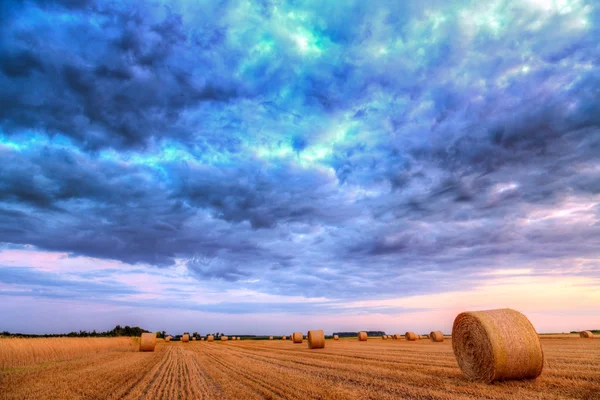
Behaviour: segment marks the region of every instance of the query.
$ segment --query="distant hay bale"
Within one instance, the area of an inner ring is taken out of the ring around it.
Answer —
[[[291,338],[294,344],[301,344],[303,341],[303,336],[302,332],[294,332]]]
[[[182,342],[189,342],[189,334],[184,334],[181,339]]]
[[[581,331],[580,334],[580,338],[590,338],[590,339],[594,338],[594,334],[590,331]]]
[[[399,334],[394,334],[393,337],[394,340],[401,340],[401,335]]]
[[[214,335],[209,335],[207,338],[207,342],[214,342]]]
[[[339,335],[335,335],[334,334],[333,339],[337,341],[338,339],[339,341]]]
[[[232,341],[235,341],[236,339],[235,335],[234,337],[233,335],[231,338]]]
[[[198,339],[196,337],[192,337],[192,341],[196,341]]]
[[[389,338],[385,335],[383,335],[382,338],[382,340],[386,340]]]
[[[140,342],[139,351],[144,352],[153,352],[155,348],[156,344],[156,333],[142,333]]]
[[[221,341],[228,341],[228,337],[226,336],[221,336]]]
[[[368,336],[366,332],[359,332],[358,335],[358,341],[367,341],[367,338]]]
[[[313,349],[324,348],[325,346],[325,338],[323,330],[310,330],[308,333],[308,341],[307,339],[309,349]]]
[[[416,341],[419,337],[416,333],[412,332],[406,332],[405,335],[405,339],[408,341]]]
[[[284,340],[287,340],[287,338],[288,337],[284,336],[283,335],[282,340],[286,341]]]
[[[270,335],[269,340],[273,340],[273,336],[271,336]]]
[[[239,337],[237,337],[238,342],[240,340],[242,339]]]
[[[432,342],[443,342],[444,340],[444,336],[442,332],[440,331],[432,331],[431,333],[430,331],[429,337]]]
[[[498,380],[529,379],[538,377],[542,372],[544,361],[543,352],[537,332],[527,317],[517,311],[510,309],[491,310],[461,313],[455,319],[452,332],[452,345],[455,356],[462,371],[470,379],[491,383]]]
[[[170,342],[171,338],[171,336],[167,336],[166,338],[165,336],[165,342]]]
[[[200,340],[202,341],[205,341],[205,338],[203,337],[202,336]]]

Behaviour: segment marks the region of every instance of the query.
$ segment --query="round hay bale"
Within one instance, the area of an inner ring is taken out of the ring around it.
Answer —
[[[394,334],[393,337],[394,340],[401,340],[401,335],[399,334]]]
[[[368,336],[366,332],[359,332],[358,335],[358,341],[367,341],[367,338]]]
[[[214,337],[213,335],[209,335],[207,338],[207,342],[214,342]]]
[[[165,342],[170,342],[171,338],[171,336],[167,336],[166,338],[165,336]]]
[[[235,335],[234,337],[233,335],[231,338],[232,341],[235,341],[236,339]]]
[[[205,338],[203,337],[202,336],[200,340],[202,341],[205,341]]]
[[[156,344],[156,334],[154,333],[142,333],[140,342],[139,351],[142,352],[153,352],[155,348]]]
[[[303,334],[300,332],[294,332],[291,338],[294,344],[301,344],[303,341]]]
[[[409,341],[415,341],[419,338],[418,335],[413,332],[406,332],[405,335],[406,340]]]
[[[284,336],[282,338],[283,341],[287,340],[287,338],[288,337]]]
[[[443,342],[444,340],[444,336],[442,332],[440,331],[432,331],[429,335],[430,340],[433,342]]]
[[[196,337],[192,337],[192,341],[196,341],[198,339]]]
[[[240,340],[242,339],[239,337],[237,337],[238,342]]]
[[[273,340],[273,336],[271,336],[270,335],[269,340]]]
[[[323,330],[310,330],[308,333],[308,341],[307,339],[309,349],[313,349],[324,348],[325,346],[325,338]]]
[[[334,335],[333,338],[334,340],[338,341],[339,339],[339,335]]]
[[[181,339],[182,342],[189,342],[189,334],[184,334]]]
[[[527,317],[517,311],[510,309],[493,310],[470,312],[464,312],[458,315],[454,321],[452,333],[452,345],[455,356],[462,371],[468,378],[489,383],[500,380],[535,378],[541,374],[544,362],[543,352],[537,332]]]
[[[581,331],[580,334],[580,338],[594,338],[594,334],[590,331]]]
[[[387,340],[387,336],[385,335],[383,335],[382,338],[382,340]]]
[[[228,337],[226,336],[221,336],[221,341],[228,341]]]

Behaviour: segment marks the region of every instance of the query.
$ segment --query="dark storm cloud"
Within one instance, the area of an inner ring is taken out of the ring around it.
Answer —
[[[286,4],[227,2],[203,5],[177,1],[168,7],[101,1],[26,2],[4,16],[0,46],[0,241],[81,255],[161,266],[185,265],[194,278],[227,284],[251,281],[258,291],[280,295],[352,297],[426,293],[431,290],[454,290],[471,273],[534,263],[542,274],[547,260],[598,256],[600,173],[600,85],[597,6],[583,1],[546,10],[527,4],[439,2],[361,3],[334,6],[320,2]]]

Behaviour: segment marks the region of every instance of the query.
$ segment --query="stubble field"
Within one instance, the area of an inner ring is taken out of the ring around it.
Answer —
[[[355,339],[327,340],[326,349],[308,350],[306,343],[293,345],[290,341],[188,342],[159,342],[154,353],[139,353],[137,339],[117,338],[0,339],[0,399],[9,399],[303,399],[500,399],[600,399],[600,339],[586,340],[570,335],[541,336],[545,357],[544,373],[537,380],[500,382],[491,385],[471,382],[464,377],[455,361],[450,339],[438,344],[423,340],[416,342],[370,339],[366,342],[359,342]]]

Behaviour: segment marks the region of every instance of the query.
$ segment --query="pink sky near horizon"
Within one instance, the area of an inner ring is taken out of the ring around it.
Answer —
[[[128,265],[118,261],[102,260],[85,257],[70,257],[65,253],[40,251],[33,249],[0,251],[0,278],[4,268],[28,266],[33,271],[43,271],[63,276],[70,282],[117,282],[133,289],[140,293],[116,295],[109,301],[101,299],[52,299],[28,293],[32,289],[23,283],[0,283],[0,293],[5,299],[0,306],[0,313],[5,316],[0,330],[28,333],[56,333],[77,330],[106,330],[118,325],[138,325],[150,330],[165,330],[172,333],[187,331],[211,332],[220,331],[253,334],[283,334],[294,329],[306,330],[318,327],[330,331],[384,330],[389,333],[410,331],[424,332],[439,330],[450,333],[454,316],[463,311],[510,307],[525,313],[540,333],[575,331],[600,328],[600,279],[586,276],[535,275],[531,269],[499,270],[481,275],[470,290],[465,290],[381,299],[352,300],[323,297],[281,296],[253,290],[250,282],[243,288],[233,286],[215,288],[211,281],[198,281],[189,275],[184,265],[171,268],[158,268],[147,265]],[[235,312],[235,305],[240,303],[267,307],[271,304],[302,304],[316,309],[314,316],[305,311],[292,312]],[[228,305],[229,312],[210,312],[170,307],[169,302],[185,302],[191,305]],[[105,270],[111,273],[100,278],[82,278],[77,274]],[[142,303],[148,299],[164,303],[162,308],[147,308]],[[404,308],[405,312],[393,311]]]

